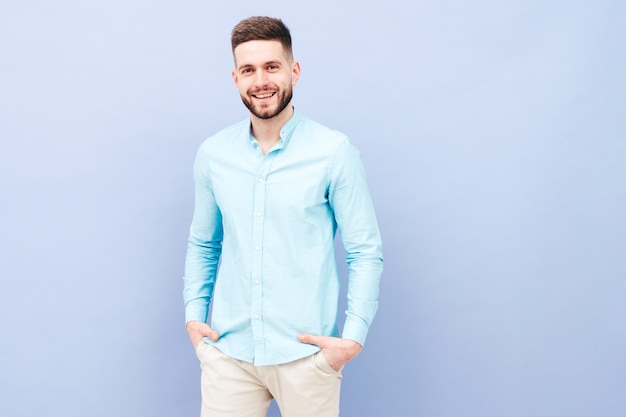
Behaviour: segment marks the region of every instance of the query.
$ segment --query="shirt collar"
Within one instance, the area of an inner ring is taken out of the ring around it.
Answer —
[[[295,128],[301,119],[301,115],[297,112],[295,108],[292,117],[285,124],[281,129],[280,134],[281,142],[283,142],[283,146],[287,146],[286,145],[290,139]]]
[[[280,139],[273,149],[276,150],[280,149],[286,146],[290,140],[294,130],[299,122],[303,118],[295,108],[291,118],[287,121],[280,131]],[[258,146],[258,143],[254,137],[252,133],[251,125],[249,125],[249,139],[251,144]]]

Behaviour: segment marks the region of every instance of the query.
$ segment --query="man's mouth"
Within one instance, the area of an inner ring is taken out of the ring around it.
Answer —
[[[258,99],[262,99],[269,98],[276,94],[276,92],[268,92],[266,93],[262,93],[252,94],[252,96]]]

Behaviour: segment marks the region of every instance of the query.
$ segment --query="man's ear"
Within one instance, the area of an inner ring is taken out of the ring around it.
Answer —
[[[294,61],[292,64],[292,86],[295,86],[300,77],[301,70],[300,65],[298,61]]]
[[[238,77],[237,73],[235,69],[233,69],[231,73],[233,80],[234,84],[237,86],[238,86]]]

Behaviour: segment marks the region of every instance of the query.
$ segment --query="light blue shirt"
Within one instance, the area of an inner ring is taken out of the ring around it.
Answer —
[[[337,316],[339,285],[333,241],[338,227],[345,248],[349,274],[346,319],[341,337],[363,344],[377,309],[379,285],[383,262],[381,240],[359,153],[344,136],[296,113],[281,129],[279,142],[265,155],[251,133],[249,120],[234,125],[207,139],[198,150],[194,167],[195,191],[195,208],[190,231],[184,278],[184,296],[186,320],[206,322],[211,304],[211,327],[221,335],[217,342],[206,340],[231,357],[259,365],[281,364],[305,357],[319,350],[317,346],[302,344],[297,338],[300,333],[338,337]]]

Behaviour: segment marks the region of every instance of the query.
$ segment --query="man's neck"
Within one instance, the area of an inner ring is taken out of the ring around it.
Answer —
[[[251,124],[252,134],[260,145],[264,155],[267,154],[280,139],[280,132],[282,128],[291,118],[294,112],[293,106],[290,103],[283,111],[276,116],[270,119],[261,119],[251,114]]]

